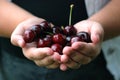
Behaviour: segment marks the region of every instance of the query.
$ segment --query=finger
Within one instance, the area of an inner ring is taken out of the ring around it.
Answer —
[[[59,53],[55,52],[53,54],[53,60],[59,63],[61,63],[61,55]]]
[[[66,64],[68,68],[75,69],[76,69],[80,68],[81,64],[79,64],[70,59],[69,60]]]
[[[91,61],[91,57],[89,57],[88,55],[86,56],[86,54],[81,52],[81,51],[78,51],[69,47],[67,47],[65,49],[66,50],[66,54],[68,54],[68,56],[67,55],[63,55],[61,57],[61,61],[64,62],[64,63],[67,62],[70,57],[73,61],[78,62],[78,63],[85,64],[89,63]],[[68,51],[68,50],[70,50]],[[68,49],[67,48],[68,48]],[[79,49],[78,50],[79,50]],[[68,57],[69,56],[69,57]]]
[[[54,64],[55,61],[53,60],[52,56],[48,56],[40,60],[37,60],[33,61],[37,64],[35,65],[42,66],[48,66]]]
[[[69,46],[65,46],[63,49],[63,55],[67,55],[67,56],[71,55],[72,51],[73,53],[73,48]]]
[[[25,45],[25,41],[24,41],[22,36],[18,35],[12,35],[11,38],[11,42],[12,44],[20,47],[24,47]]]
[[[87,56],[83,55],[83,53],[80,53],[76,51],[73,51],[75,52],[70,55],[71,60],[79,64],[86,64],[90,62],[91,60],[91,58]]]
[[[54,69],[59,67],[60,64],[58,62],[55,62],[52,64],[45,67],[49,69]]]
[[[100,51],[100,47],[91,43],[80,42],[76,42],[72,44],[73,51],[74,50],[75,50],[80,53],[84,55],[85,56],[91,57],[92,58],[98,55],[99,51]]]
[[[77,45],[80,43],[76,43],[77,46],[75,48],[74,46],[70,47],[65,47],[63,51],[63,55],[64,54],[66,55],[61,56],[61,60],[64,64],[65,62],[63,61],[66,61],[67,62],[70,57],[74,62],[75,62],[83,64],[86,64],[90,62],[92,58],[90,57],[92,56],[91,53],[88,52],[88,54],[86,53],[89,49],[84,49],[87,47],[83,47],[85,46],[80,44],[81,45]],[[69,57],[66,57],[67,54]],[[92,49],[90,49],[90,50],[91,50]],[[80,50],[80,51],[79,52],[79,50]],[[84,53],[83,54],[83,52],[84,52]],[[94,53],[94,55],[95,55],[95,54]]]
[[[62,63],[61,65],[60,63],[60,70],[65,71],[68,69],[67,65]]]
[[[68,56],[63,54],[62,56],[61,54],[61,63],[66,63],[69,59],[69,57]]]
[[[17,26],[13,33],[12,32],[11,39],[11,43],[14,45],[22,47],[26,44],[25,43],[23,39],[22,35],[24,31],[25,30],[21,27]]]
[[[33,60],[38,60],[39,58],[39,60],[44,58],[45,57],[53,54],[53,51],[49,48],[45,47],[47,48],[41,48],[31,47],[32,46],[23,48],[23,52],[24,56],[26,56],[28,59]]]
[[[91,38],[94,44],[98,44],[102,42],[100,41],[103,41],[104,31],[100,24],[95,22],[94,22],[92,26],[91,27]],[[96,28],[96,26],[97,26],[97,27]]]
[[[91,48],[90,50],[88,46],[86,43],[82,42],[76,42],[72,44],[71,47],[67,46],[63,49],[63,54],[70,56],[73,52],[74,54],[74,51],[76,51],[80,53],[83,53],[83,55],[90,57],[90,52]],[[92,55],[92,54],[91,53],[91,55]]]

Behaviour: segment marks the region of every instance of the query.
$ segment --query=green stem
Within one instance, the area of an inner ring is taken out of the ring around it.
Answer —
[[[52,35],[54,34],[49,32],[48,32],[44,32],[49,34]]]
[[[72,14],[73,6],[75,5],[71,4],[70,6],[70,10],[69,21],[69,25],[71,25],[72,21]]]

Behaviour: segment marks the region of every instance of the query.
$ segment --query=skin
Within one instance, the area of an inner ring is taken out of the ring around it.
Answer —
[[[79,66],[86,64],[90,62],[99,55],[101,48],[101,43],[105,40],[112,38],[118,35],[119,35],[120,31],[119,32],[120,20],[120,10],[119,5],[120,1],[118,0],[112,0],[101,10],[86,20],[82,21],[79,22],[74,25],[78,32],[83,31],[84,31],[88,32],[91,36],[92,43],[76,42],[70,47],[68,47],[66,46],[63,50],[63,55],[59,55],[58,53],[54,52],[49,48],[36,48],[36,46],[34,42],[29,44],[27,44],[24,42],[22,34],[28,28],[33,25],[39,24],[41,22],[45,20],[37,17],[23,9],[16,5],[5,0],[0,0],[0,18],[1,16],[0,23],[0,36],[3,37],[11,38],[11,42],[13,45],[21,47],[23,51],[24,56],[34,62],[39,66],[44,66],[44,67],[52,69],[60,67],[60,69],[64,71],[70,68],[72,69],[76,69],[81,67]],[[6,14],[8,13],[12,13],[10,15]],[[105,31],[105,35],[104,33]]]
[[[60,64],[59,65],[60,57],[59,53],[53,52],[49,47],[43,48],[38,48],[37,49],[36,44],[35,42],[26,44],[24,40],[22,35],[26,29],[32,26],[32,25],[36,25],[40,23],[41,21],[41,19],[37,18],[31,18],[29,19],[24,21],[19,24],[14,31],[11,36],[11,41],[13,44],[21,47],[23,51],[24,56],[29,59],[36,63],[36,65],[41,66],[43,66],[49,68],[57,68]]]
[[[82,31],[86,31],[86,32],[90,33],[91,37],[92,43],[80,42],[74,42],[70,47],[66,46],[63,50],[64,55],[61,56],[61,60],[63,63],[62,65],[61,63],[60,69],[65,70],[68,68],[76,69],[80,67],[81,65],[86,64],[90,62],[99,55],[101,48],[101,44],[103,40],[104,33],[103,29],[100,24],[94,21],[86,20],[79,22],[73,26],[75,26],[75,27],[78,31],[78,32]]]

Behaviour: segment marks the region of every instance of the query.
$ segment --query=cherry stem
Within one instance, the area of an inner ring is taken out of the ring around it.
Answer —
[[[70,6],[70,10],[69,21],[69,25],[71,25],[72,20],[72,16],[73,6],[75,5],[71,4]]]
[[[49,34],[52,35],[54,34],[50,32],[49,32],[44,32]]]
[[[62,31],[64,28],[64,26],[61,26]]]

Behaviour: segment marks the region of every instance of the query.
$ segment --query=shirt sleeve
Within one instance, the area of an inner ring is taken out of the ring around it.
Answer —
[[[91,16],[97,12],[107,4],[110,0],[85,0],[86,9],[89,17],[90,16]]]

